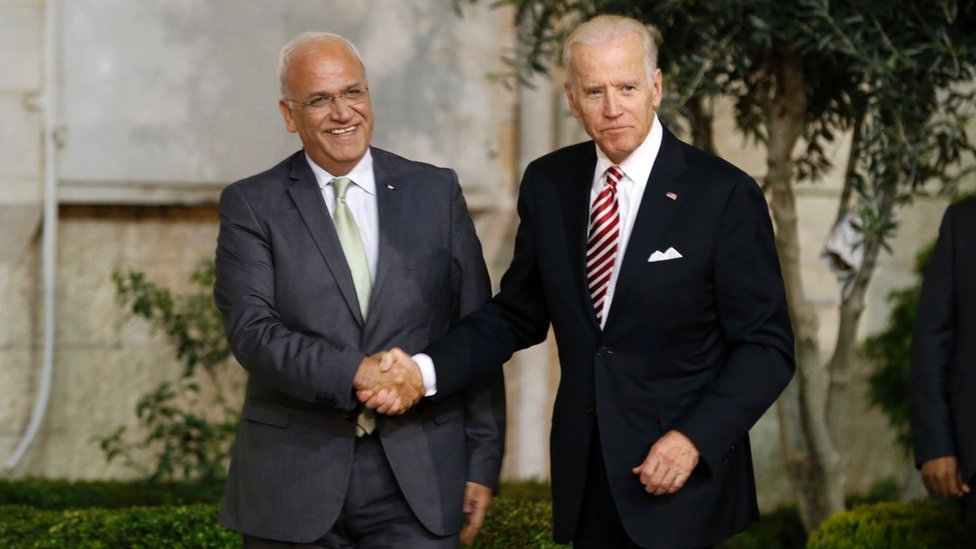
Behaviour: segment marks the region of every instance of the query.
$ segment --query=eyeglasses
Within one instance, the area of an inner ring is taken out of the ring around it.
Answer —
[[[326,112],[331,110],[335,104],[337,99],[342,99],[348,105],[357,105],[366,101],[368,94],[368,88],[365,87],[361,88],[352,88],[335,95],[323,94],[315,96],[307,101],[300,101],[285,97],[285,101],[305,106],[308,111],[312,113]]]

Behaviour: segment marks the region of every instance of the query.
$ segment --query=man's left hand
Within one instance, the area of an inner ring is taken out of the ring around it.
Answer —
[[[465,487],[464,504],[463,509],[465,516],[465,523],[460,534],[460,541],[465,544],[472,544],[478,532],[483,524],[486,512],[490,506],[492,501],[492,488],[472,481],[467,481]]]
[[[654,495],[674,494],[683,487],[685,483],[698,463],[700,454],[693,442],[680,432],[671,430],[659,439],[652,447],[642,464],[632,469],[633,473],[638,476],[646,491]]]

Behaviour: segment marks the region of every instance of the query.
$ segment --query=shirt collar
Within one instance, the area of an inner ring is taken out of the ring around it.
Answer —
[[[352,180],[358,186],[371,195],[375,195],[375,179],[373,175],[373,161],[371,153],[371,149],[368,148],[365,154],[349,173],[344,176]],[[336,177],[320,166],[315,163],[306,152],[306,158],[315,176],[320,189],[323,189],[331,183]]]
[[[663,129],[657,116],[655,113],[651,130],[637,149],[618,165],[622,172],[633,182],[643,189],[646,184],[660,149],[663,137]],[[598,181],[609,167],[615,165],[595,143],[597,158],[594,177],[594,181]]]

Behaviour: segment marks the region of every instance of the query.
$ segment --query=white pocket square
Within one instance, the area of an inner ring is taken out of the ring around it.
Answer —
[[[647,262],[653,262],[670,260],[682,258],[683,256],[676,250],[672,247],[670,247],[664,252],[662,252],[657,250],[652,253]]]

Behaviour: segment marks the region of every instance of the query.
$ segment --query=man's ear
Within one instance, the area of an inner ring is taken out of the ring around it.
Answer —
[[[297,133],[297,127],[294,121],[290,105],[283,99],[279,99],[279,109],[285,121],[287,131],[293,133]]]

